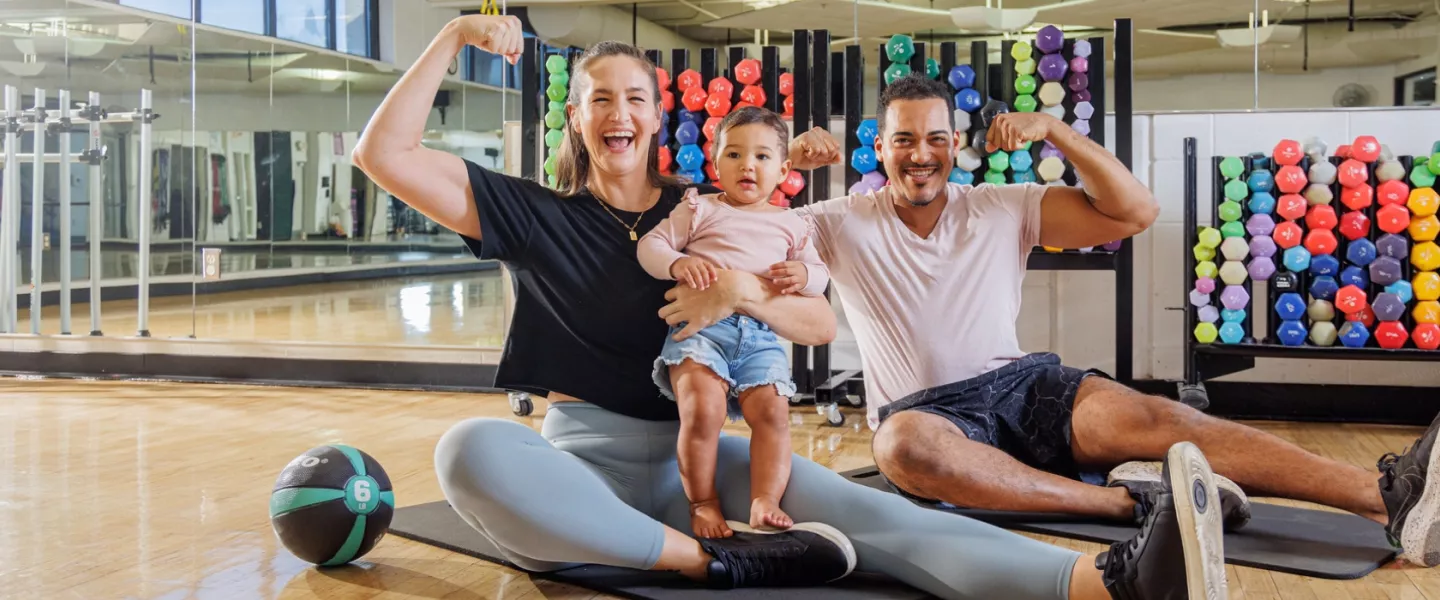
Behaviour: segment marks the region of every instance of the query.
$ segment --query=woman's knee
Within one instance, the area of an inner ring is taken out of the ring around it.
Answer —
[[[457,423],[442,435],[435,448],[435,463],[438,477],[448,497],[453,492],[463,492],[467,494],[486,494],[505,486],[493,485],[496,480],[504,476],[505,464],[516,459],[515,447],[525,444],[527,438],[543,439],[533,429],[512,421],[490,418],[474,418]]]

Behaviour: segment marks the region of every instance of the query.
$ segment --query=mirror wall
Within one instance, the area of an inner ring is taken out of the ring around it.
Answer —
[[[21,134],[17,165],[20,205],[17,279],[22,291],[16,331],[236,341],[272,341],[375,345],[407,344],[497,347],[502,343],[505,314],[499,265],[473,260],[459,238],[378,187],[351,164],[350,155],[365,124],[402,73],[379,60],[376,3],[369,0],[28,0],[7,3],[0,49],[0,85],[16,87],[21,111],[33,108],[40,89],[50,119],[61,117],[60,91],[69,92],[71,114],[77,117],[95,92],[108,117],[95,144],[106,152],[97,167],[81,162],[80,154],[92,146],[88,123],[45,134],[38,245],[32,246],[35,135]],[[453,69],[434,102],[422,144],[505,170],[500,133],[503,115],[519,115],[515,91],[503,93],[495,66],[469,55]],[[39,264],[42,309],[34,329],[29,307],[32,264]],[[139,121],[143,93],[155,115],[148,128]],[[90,300],[92,265],[98,268],[98,303]],[[60,170],[62,144],[69,144],[69,173]],[[148,299],[140,295],[142,272],[148,280]],[[60,300],[68,286],[70,306]]]

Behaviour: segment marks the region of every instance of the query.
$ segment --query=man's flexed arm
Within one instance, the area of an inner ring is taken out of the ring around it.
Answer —
[[[1152,194],[1113,154],[1054,117],[1041,113],[1010,113],[997,116],[987,135],[987,150],[992,152],[998,149],[1013,151],[1027,142],[1049,141],[1063,153],[1085,185],[1085,190],[1061,186],[1048,188],[1042,200],[1040,241],[1041,245],[1065,248],[1095,246],[1136,235],[1149,227],[1158,216],[1159,208]]]

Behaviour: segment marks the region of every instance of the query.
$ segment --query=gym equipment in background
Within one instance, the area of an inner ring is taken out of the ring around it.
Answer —
[[[91,167],[87,175],[89,186],[88,248],[90,273],[102,273],[100,242],[104,235],[103,166],[109,149],[102,144],[101,124],[138,124],[140,147],[151,148],[152,123],[161,116],[152,110],[152,90],[142,88],[137,111],[111,114],[102,107],[99,93],[91,92],[83,108],[74,109],[69,90],[59,90],[57,114],[53,115],[46,108],[46,90],[34,89],[32,109],[21,109],[18,88],[4,85],[4,120],[11,125],[5,129],[4,174],[20,174],[20,159],[32,159],[31,232],[30,333],[41,334],[43,253],[44,247],[43,223],[44,205],[45,172],[51,157],[46,151],[46,135],[33,135],[39,128],[53,129],[63,141],[55,156],[61,181],[69,181],[73,162]],[[0,333],[19,333],[17,318],[20,303],[17,266],[21,216],[20,177],[5,177],[3,197],[9,201],[0,206]],[[71,186],[61,184],[58,214],[60,233],[60,334],[70,336],[72,220]],[[137,168],[139,221],[138,264],[150,264],[152,210],[152,153],[140,152]],[[140,269],[137,286],[138,336],[147,338],[151,271]],[[82,124],[88,127],[89,148],[73,155],[70,132]],[[101,336],[101,302],[90,302],[91,336]],[[101,298],[101,277],[90,277],[89,298]],[[20,132],[32,132],[32,151],[20,153]]]
[[[1184,255],[1188,285],[1181,401],[1196,406],[1208,406],[1202,381],[1253,368],[1255,357],[1440,361],[1440,274],[1440,248],[1433,242],[1440,230],[1430,157],[1396,156],[1374,136],[1362,135],[1327,156],[1328,146],[1321,140],[1283,140],[1269,153],[1211,158],[1215,210],[1205,222],[1197,222],[1197,160],[1194,137],[1185,139],[1185,232],[1196,232]],[[1223,282],[1220,331],[1212,330],[1216,311],[1208,310],[1217,275]],[[1244,270],[1228,266],[1248,255],[1250,262]],[[1265,315],[1263,330],[1254,317],[1257,311]],[[1216,269],[1216,246],[1225,261]],[[1216,244],[1217,221],[1222,241]]]
[[[548,185],[554,189],[556,182],[557,150],[563,140],[564,128],[567,122],[566,110],[565,106],[568,98],[569,62],[565,56],[558,54],[553,54],[545,58],[544,65],[548,78],[548,83],[545,94],[548,100],[544,121],[546,130],[545,137],[546,157],[543,165]]]
[[[279,474],[269,500],[269,515],[275,535],[289,551],[302,560],[321,566],[338,566],[354,561],[369,552],[389,528],[395,508],[395,498],[390,479],[373,457],[353,447],[340,444],[331,444],[310,449],[291,461]]]
[[[646,50],[646,57],[668,73],[669,89],[678,104],[664,129],[674,173],[700,183],[714,178],[706,168],[707,157],[700,145],[709,138],[704,125],[734,107],[753,102],[790,117],[792,132],[802,132],[818,126],[834,131],[838,125],[834,107],[843,105],[844,154],[844,185],[846,189],[878,189],[886,183],[882,169],[861,147],[873,148],[874,120],[862,114],[866,98],[864,48],[854,43],[833,54],[828,30],[794,30],[793,59],[788,72],[781,73],[778,47],[762,46],[757,83],[751,84],[755,62],[740,46],[728,48],[728,72],[719,70],[717,49],[701,49],[698,68],[692,68],[690,50],[676,48],[669,51]],[[881,88],[901,71],[921,72],[949,83],[954,94],[964,94],[973,111],[968,114],[968,142],[985,141],[980,128],[1005,107],[989,89],[1003,85],[988,75],[986,44],[972,44],[973,76],[956,70],[956,45],[952,42],[940,43],[940,57],[932,67],[926,44],[895,35],[877,50]],[[1116,379],[1129,382],[1133,374],[1132,245],[1116,241],[1101,251],[1032,252],[1027,267],[1032,270],[1073,270],[1116,272]],[[863,405],[863,376],[860,370],[832,370],[829,345],[811,347],[796,345],[792,351],[792,372],[798,387],[795,403],[813,401],[831,425],[842,425],[845,417],[836,409],[840,400],[856,406]],[[544,58],[537,40],[527,39],[521,65],[521,177],[535,178],[540,161],[543,132],[540,105]],[[1130,169],[1133,165],[1131,114],[1133,26],[1129,18],[1115,21],[1116,156]],[[774,204],[799,206],[831,197],[831,172],[829,166],[798,174],[781,188],[787,199],[772,198]],[[1063,41],[1061,55],[1076,52],[1105,56],[1105,38]],[[534,407],[526,394],[511,393],[512,412],[526,416]],[[1096,81],[1104,81],[1104,61],[1087,62],[1086,69]],[[832,87],[830,60],[841,60],[842,83]],[[1095,115],[1103,112],[1104,93],[1097,87],[1090,98]],[[1031,145],[1028,171],[1037,172],[1042,147]],[[1105,142],[1105,127],[1092,127],[1088,137],[1103,146]],[[729,84],[730,106],[712,88]],[[1073,183],[1073,173],[1064,173],[1054,180]],[[843,102],[832,104],[832,89],[841,92]],[[904,66],[893,62],[891,57],[906,59]],[[1076,96],[1072,94],[1062,105],[1071,105]],[[666,165],[665,152],[660,150],[662,168]],[[1007,169],[1013,154],[1006,155]]]

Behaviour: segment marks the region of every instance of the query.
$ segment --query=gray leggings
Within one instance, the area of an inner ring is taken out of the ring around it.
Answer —
[[[436,447],[436,467],[444,495],[464,520],[494,542],[511,562],[531,571],[549,571],[577,564],[599,564],[649,570],[660,558],[664,537],[662,523],[690,536],[690,518],[675,456],[679,423],[635,420],[583,402],[551,404],[540,433],[513,421],[479,418],[465,421],[448,430]],[[798,522],[824,522],[848,535],[858,555],[857,570],[885,574],[944,599],[1065,599],[1077,552],[1039,542],[972,519],[919,507],[897,495],[867,488],[797,455],[781,507]],[[717,486],[725,516],[746,521],[750,508],[748,443],[745,438],[721,436],[717,461]]]

